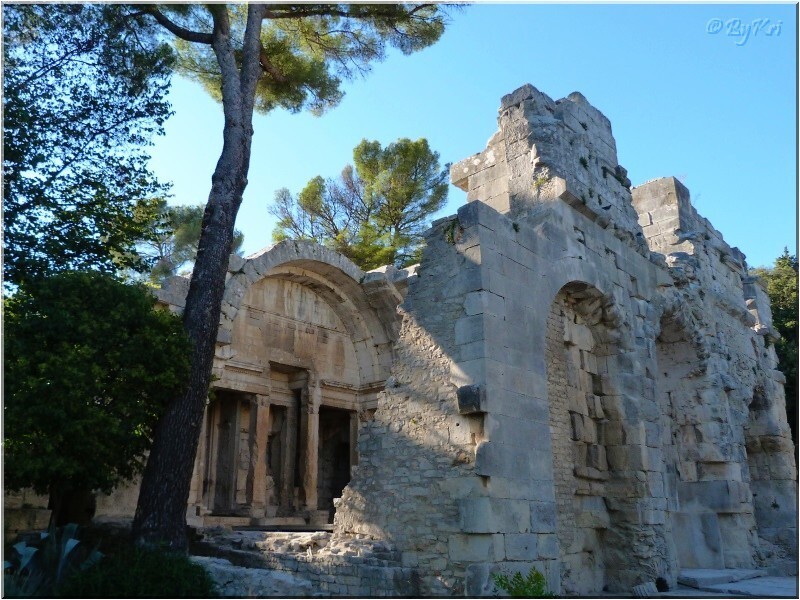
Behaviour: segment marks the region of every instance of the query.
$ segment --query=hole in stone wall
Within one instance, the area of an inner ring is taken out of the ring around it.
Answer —
[[[630,543],[614,512],[608,510],[609,481],[614,477],[607,451],[610,444],[618,448],[625,443],[622,426],[604,407],[607,400],[614,411],[618,408],[611,397],[604,395],[602,373],[607,373],[609,361],[614,361],[616,348],[606,333],[604,298],[598,291],[585,284],[575,283],[567,286],[557,295],[548,316],[546,342],[547,381],[553,454],[554,481],[557,506],[557,531],[561,569],[561,594],[583,596],[597,594],[616,579],[614,570],[624,568],[624,560],[618,560],[630,551],[623,548]]]

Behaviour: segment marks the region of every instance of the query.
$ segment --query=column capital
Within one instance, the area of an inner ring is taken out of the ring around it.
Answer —
[[[317,414],[322,400],[322,389],[318,378],[310,376],[308,382],[308,389],[307,408],[309,414]]]

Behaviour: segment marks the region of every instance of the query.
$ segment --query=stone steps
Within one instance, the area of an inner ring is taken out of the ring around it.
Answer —
[[[414,597],[420,596],[420,580],[414,569],[402,565],[400,553],[388,543],[366,539],[332,540],[329,532],[268,532],[262,528],[249,530],[224,528],[211,528],[199,531],[190,548],[190,553],[203,558],[196,559],[213,567],[213,576],[223,596],[284,595],[288,593],[278,593],[278,589],[287,589],[293,595],[372,597],[396,595]],[[273,577],[271,572],[288,574],[289,578],[285,580]]]
[[[326,532],[333,532],[333,524],[318,525],[300,524],[282,524],[260,523],[251,525],[237,526],[231,527],[235,531],[253,531],[276,532],[286,532],[297,533],[308,532],[308,533],[321,531]]]
[[[679,588],[658,595],[662,597],[719,597],[740,598],[749,597],[762,598],[773,597],[798,598],[798,581],[796,576],[784,577],[772,576],[767,569],[685,569],[680,572],[678,579]]]
[[[225,527],[235,527],[252,525],[253,519],[249,517],[223,516],[208,515],[201,518],[199,526],[208,527],[222,526]]]
[[[677,587],[665,592],[658,592],[653,581],[633,587],[633,596],[642,598],[699,597],[735,598],[752,597],[797,597],[797,577],[771,577],[768,571],[763,569],[683,569],[679,574]]]
[[[296,532],[333,531],[333,525],[313,518],[309,524],[303,517],[274,517],[258,518],[243,516],[232,516],[206,515],[196,520],[193,524],[197,527],[223,527],[243,531],[277,531]]]
[[[701,589],[707,586],[728,583],[759,577],[766,575],[766,571],[754,569],[682,569],[679,574],[678,579],[679,584],[694,588]]]

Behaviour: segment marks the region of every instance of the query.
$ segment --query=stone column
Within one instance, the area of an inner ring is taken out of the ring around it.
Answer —
[[[280,489],[280,514],[285,516],[294,510],[294,489],[295,485],[294,476],[297,444],[298,414],[297,400],[295,400],[286,412],[286,421],[283,435],[281,440],[282,450],[282,475]]]
[[[266,504],[267,448],[269,429],[269,403],[268,396],[255,394],[251,397],[250,414],[250,464],[248,476],[248,499],[251,515],[260,517],[264,515]]]
[[[220,407],[219,400],[215,400],[206,405],[206,410],[208,417],[206,424],[207,428],[207,438],[205,468],[203,485],[204,489],[204,502],[205,508],[209,513],[214,510],[215,504],[218,454]]]
[[[302,416],[305,420],[305,426],[301,428],[305,435],[303,484],[305,496],[305,509],[315,512],[318,508],[318,493],[317,489],[318,477],[319,424],[319,408],[321,404],[321,389],[316,378],[309,378],[307,393],[304,398],[305,404]]]

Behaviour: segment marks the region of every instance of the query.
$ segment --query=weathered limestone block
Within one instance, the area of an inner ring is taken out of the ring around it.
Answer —
[[[503,499],[484,497],[460,500],[459,509],[462,531],[470,533],[484,533],[513,532],[524,533],[530,531],[530,509],[529,502],[524,500]]]
[[[505,555],[508,560],[534,560],[539,557],[538,548],[538,544],[539,536],[535,534],[505,534]]]
[[[717,515],[713,513],[701,513],[693,514],[676,512],[671,514],[672,531],[678,553],[678,562],[682,568],[708,568],[721,569],[725,568],[721,534]]]
[[[747,309],[754,318],[754,329],[757,334],[766,336],[772,341],[777,341],[780,336],[773,326],[771,312],[769,304],[769,299],[760,280],[755,277],[743,277],[743,290]]]
[[[241,270],[246,265],[246,260],[242,257],[234,253],[229,256],[228,269],[229,273],[235,273]]]
[[[733,513],[747,511],[751,499],[748,486],[740,482],[723,480],[713,481],[678,482],[678,495],[683,511],[695,512],[712,511],[716,513]]]
[[[606,458],[606,452],[604,446],[596,444],[590,444],[587,449],[587,466],[591,468],[596,469],[599,471],[606,471],[608,468],[608,464]]]
[[[174,276],[166,279],[162,284],[161,288],[155,291],[156,296],[160,302],[174,309],[182,309],[185,305],[185,300],[189,287],[189,278],[180,276]]]
[[[468,535],[458,534],[454,534],[450,536],[448,545],[449,549],[449,556],[451,560],[458,561],[479,562],[488,560],[493,561],[502,560],[505,556],[504,541],[504,536],[496,534]]]

